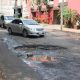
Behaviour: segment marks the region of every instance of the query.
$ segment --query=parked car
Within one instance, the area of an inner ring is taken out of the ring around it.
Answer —
[[[16,33],[24,34],[22,35],[25,37],[29,35],[36,36],[45,36],[45,32],[46,33],[43,27],[36,22],[35,20],[31,19],[14,19],[12,22],[7,24],[7,27],[9,34]]]
[[[0,25],[2,28],[6,28],[6,24],[10,22],[14,19],[14,16],[7,16],[1,15],[0,18]]]

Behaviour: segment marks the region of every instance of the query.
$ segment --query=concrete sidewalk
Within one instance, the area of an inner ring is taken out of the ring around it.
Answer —
[[[57,30],[61,30],[61,25],[54,25],[44,24],[40,24],[43,25],[46,30],[49,31]],[[76,33],[80,33],[80,29],[75,29],[67,28],[63,27],[62,30],[63,31],[73,32]]]

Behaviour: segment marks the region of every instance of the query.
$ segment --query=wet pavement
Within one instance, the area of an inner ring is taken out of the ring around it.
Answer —
[[[79,46],[80,42],[80,36],[79,34],[63,32],[59,31],[55,31],[54,29],[54,32],[49,33],[48,32],[44,38],[40,38],[34,37],[36,38],[30,37],[25,38],[20,35],[8,35],[6,31],[5,36],[4,38],[3,36],[3,42],[7,44],[8,48],[20,59],[25,63],[37,73],[37,72],[42,76],[43,80],[80,80],[80,44]],[[27,80],[26,78],[25,80]]]

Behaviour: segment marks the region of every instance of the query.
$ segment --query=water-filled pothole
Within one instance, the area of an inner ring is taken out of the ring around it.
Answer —
[[[56,57],[53,55],[57,53],[54,51],[61,50],[65,50],[66,48],[58,46],[48,45],[24,45],[22,46],[15,47],[15,50],[20,51],[25,51],[26,53],[26,57],[25,55],[26,60],[38,61],[43,62],[49,62],[56,61]]]
[[[53,57],[48,55],[37,55],[39,56],[34,56],[29,59],[33,61],[46,62],[50,62],[55,61],[57,60]]]

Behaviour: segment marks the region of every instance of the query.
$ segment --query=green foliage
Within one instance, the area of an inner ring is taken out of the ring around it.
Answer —
[[[71,17],[71,11],[66,7],[64,7],[63,11],[63,15],[64,19],[65,19],[69,20]]]
[[[43,0],[46,5],[48,1],[49,0]]]
[[[71,20],[77,15],[76,11],[74,11],[66,7],[64,7],[63,11],[63,15],[64,19],[68,20],[72,19]]]
[[[37,0],[37,4],[40,5],[41,0]]]
[[[37,1],[38,6],[41,2],[41,0],[37,0]],[[48,0],[43,0],[44,3],[47,4]]]
[[[71,28],[76,24],[77,18],[78,13],[76,11],[72,10],[67,7],[65,7],[64,6],[63,11],[62,15],[63,13],[64,24],[66,27]],[[58,17],[60,17],[61,13],[60,11],[58,14]]]

